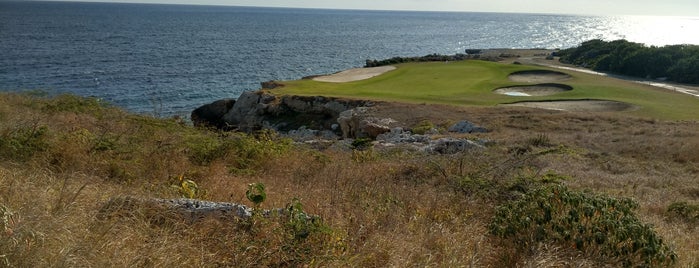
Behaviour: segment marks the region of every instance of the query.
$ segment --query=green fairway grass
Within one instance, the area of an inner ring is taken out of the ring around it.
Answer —
[[[278,94],[282,94],[337,97],[413,103],[444,104],[460,106],[491,106],[522,101],[561,100],[592,99],[620,101],[635,105],[640,108],[623,112],[635,115],[662,119],[685,120],[699,120],[699,98],[684,94],[619,79],[566,70],[559,70],[537,66],[507,64],[484,61],[469,60],[456,62],[434,62],[397,64],[397,69],[370,79],[344,83],[319,82],[308,79],[281,82],[286,86],[272,91]],[[529,84],[510,81],[507,77],[513,72],[523,70],[553,70],[570,74],[572,78],[558,83],[573,86],[573,90],[548,96],[516,97],[492,93],[494,89],[508,86]]]

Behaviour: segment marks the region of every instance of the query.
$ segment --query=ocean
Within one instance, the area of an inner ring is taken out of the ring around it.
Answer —
[[[0,1],[0,91],[16,91],[39,90],[52,94],[69,93],[100,98],[135,113],[166,117],[177,115],[186,116],[198,106],[223,98],[237,98],[243,91],[259,89],[261,81],[298,79],[305,76],[332,73],[345,69],[363,66],[366,59],[382,59],[397,56],[420,56],[434,53],[445,54],[463,53],[466,48],[568,48],[590,39],[616,40],[621,39],[659,46],[671,44],[699,44],[699,18],[618,16],[588,16],[532,14],[336,10],[172,5],[62,2]]]

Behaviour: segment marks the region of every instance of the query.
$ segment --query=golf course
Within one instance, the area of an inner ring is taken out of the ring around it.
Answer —
[[[485,106],[512,105],[584,112],[621,112],[638,116],[674,120],[690,120],[699,118],[699,98],[676,92],[626,80],[569,70],[558,70],[548,67],[473,60],[464,61],[404,63],[395,65],[395,69],[367,79],[357,80],[348,79],[342,82],[325,82],[320,79],[306,79],[280,82],[285,86],[274,90],[276,94],[287,95],[323,96],[409,103],[440,104],[456,106]],[[599,106],[601,100],[604,105]]]

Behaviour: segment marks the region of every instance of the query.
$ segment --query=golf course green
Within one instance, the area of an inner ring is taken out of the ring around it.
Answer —
[[[396,69],[368,79],[345,82],[324,82],[307,79],[280,82],[285,86],[273,90],[274,94],[289,95],[321,96],[413,103],[443,104],[459,106],[493,106],[523,102],[545,101],[580,100],[611,101],[615,103],[628,104],[629,109],[615,110],[617,112],[639,116],[673,120],[699,120],[699,98],[693,96],[630,81],[569,70],[558,70],[548,67],[501,63],[476,60],[465,61],[407,63],[395,65]],[[542,83],[540,78],[529,82],[508,77],[514,73],[537,73],[536,70],[555,72],[553,79],[560,78],[561,73],[569,75],[564,80],[550,82],[573,88],[552,94],[527,96],[526,94],[497,94],[494,90],[509,87],[535,86]]]

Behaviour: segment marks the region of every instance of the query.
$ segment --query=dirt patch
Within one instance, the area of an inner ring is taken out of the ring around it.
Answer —
[[[360,68],[350,69],[333,74],[315,77],[312,79],[316,81],[339,83],[357,81],[371,78],[382,74],[389,71],[396,69],[396,67],[392,66],[380,66],[382,67]]]
[[[520,102],[508,104],[504,104],[501,106],[510,106],[521,107],[538,108],[543,109],[576,112],[616,112],[629,110],[637,108],[635,106],[627,103],[614,101],[602,100],[561,100],[557,101],[536,101]]]
[[[550,82],[563,81],[571,78],[571,76],[565,73],[561,72],[545,70],[527,70],[525,71],[520,71],[512,73],[507,77],[511,80],[515,82],[538,83],[546,83]]]
[[[515,86],[494,89],[494,93],[506,95],[511,96],[546,96],[556,94],[562,92],[569,91],[573,89],[571,86],[563,84],[549,83],[543,84]]]

